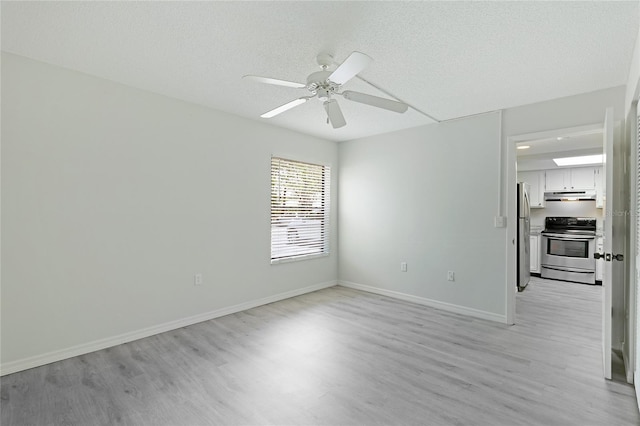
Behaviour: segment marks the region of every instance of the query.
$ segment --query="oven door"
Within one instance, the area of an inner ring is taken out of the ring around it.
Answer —
[[[556,268],[566,268],[574,270],[580,270],[595,271],[595,260],[593,256],[595,248],[595,236],[580,236],[548,233],[542,235],[542,266],[546,266]]]

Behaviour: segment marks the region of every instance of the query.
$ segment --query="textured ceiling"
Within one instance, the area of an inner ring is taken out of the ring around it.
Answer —
[[[559,167],[553,162],[553,158],[559,158],[579,156],[599,154],[603,154],[603,135],[601,130],[597,130],[590,133],[569,135],[565,136],[560,139],[554,138],[526,141],[520,143],[517,145],[526,145],[531,148],[517,151],[517,158],[518,170],[534,170],[551,169]]]
[[[360,75],[434,117],[443,120],[626,84],[634,42],[638,32],[638,2],[177,2],[1,2],[2,50],[258,120],[261,113],[306,94],[306,90],[265,85],[240,79],[246,73],[304,82],[308,74],[319,69],[314,61],[317,54],[325,50],[341,62],[355,49],[375,59]],[[273,124],[331,140],[347,140],[430,123],[430,119],[412,109],[403,115],[338,98],[348,125],[338,130],[326,125],[326,115],[319,101],[314,100],[269,120]],[[343,87],[380,96],[380,92],[355,78]]]

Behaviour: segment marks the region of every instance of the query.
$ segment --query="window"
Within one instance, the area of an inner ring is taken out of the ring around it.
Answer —
[[[330,172],[330,167],[273,157],[271,161],[271,262],[276,263],[280,261],[303,258],[310,256],[325,255],[329,254]]]

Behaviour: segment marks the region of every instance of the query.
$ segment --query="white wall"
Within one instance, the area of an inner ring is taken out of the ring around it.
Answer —
[[[336,283],[337,273],[336,236],[337,152],[336,144],[16,56],[3,53],[2,58],[2,366],[3,373],[70,355],[134,337],[141,330],[151,333],[160,326],[178,326],[182,319],[203,319],[212,313]],[[270,158],[272,154],[333,165],[332,255],[324,258],[271,266],[270,261]],[[193,285],[193,274],[200,272],[205,282],[200,288]]]
[[[625,86],[619,86],[613,88],[532,104],[506,109],[503,118],[503,135],[507,137],[516,135],[576,127],[593,124],[601,124],[604,120],[604,111],[603,106],[613,106],[615,110],[614,120],[624,120],[624,106]]]
[[[632,164],[629,182],[630,191],[631,211],[635,211],[635,207],[638,202],[636,195],[638,191],[637,186],[637,164],[638,152],[637,127],[638,101],[640,97],[640,27],[635,44],[626,87],[625,108],[628,132],[627,133],[630,163]],[[630,312],[627,329],[629,343],[626,354],[630,363],[628,368],[633,370],[633,380],[636,385],[637,402],[640,409],[640,358],[640,317],[637,300],[640,295],[640,274],[638,270],[640,266],[639,254],[635,249],[634,239],[629,245],[627,275],[629,279],[628,302]],[[636,235],[636,217],[630,219],[631,229],[631,235]]]
[[[625,117],[627,116],[634,105],[634,102],[638,101],[640,97],[640,28],[639,28],[635,43],[626,86],[625,95]]]
[[[435,124],[347,142],[340,143],[339,220],[340,238],[339,282],[387,294],[391,292],[412,296],[413,300],[457,310],[468,314],[504,321],[505,289],[505,228],[493,228],[498,202],[500,160],[497,155],[500,130],[499,113],[493,113],[440,124]],[[446,281],[448,270],[455,271],[455,282]],[[402,260],[408,263],[407,273],[399,271]]]

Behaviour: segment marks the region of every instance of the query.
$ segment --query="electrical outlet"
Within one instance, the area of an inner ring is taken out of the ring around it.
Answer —
[[[195,286],[199,286],[202,285],[203,281],[203,275],[200,273],[198,273],[194,275],[194,284]]]
[[[448,271],[447,276],[447,280],[450,281],[455,281],[455,275],[453,271]]]
[[[402,272],[407,272],[407,262],[401,262],[401,267],[400,265],[401,271]]]

